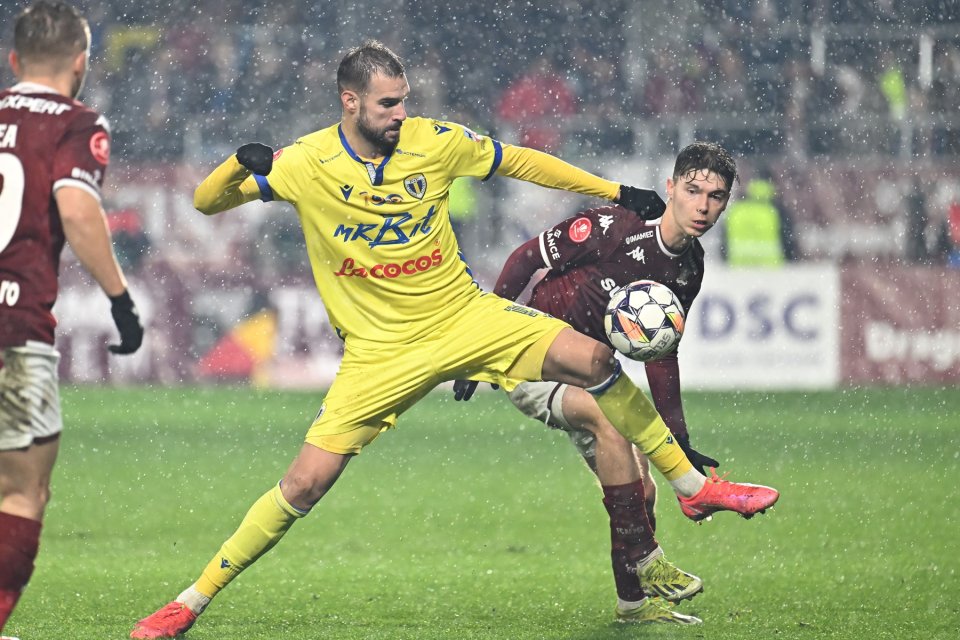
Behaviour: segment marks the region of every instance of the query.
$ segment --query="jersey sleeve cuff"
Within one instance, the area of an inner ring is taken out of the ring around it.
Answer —
[[[552,269],[553,265],[550,260],[546,245],[545,238],[546,230],[539,235],[538,240],[539,248],[542,260],[544,264],[547,268]]]
[[[258,174],[252,174],[259,188],[261,201],[270,202],[274,200],[274,195],[271,187],[266,177]]]
[[[54,193],[62,187],[73,187],[81,189],[87,192],[99,202],[101,201],[101,195],[99,191],[87,183],[83,181],[70,178],[66,178],[55,181],[52,187],[52,192]]]

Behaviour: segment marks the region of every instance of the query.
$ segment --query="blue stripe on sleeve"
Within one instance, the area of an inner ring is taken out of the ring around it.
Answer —
[[[503,155],[501,143],[499,141],[491,139],[494,146],[494,157],[492,166],[489,172],[483,179],[483,181],[489,180],[493,176],[500,165],[501,164]]]
[[[274,200],[273,192],[266,177],[258,174],[253,174],[259,188],[262,201],[269,202]]]

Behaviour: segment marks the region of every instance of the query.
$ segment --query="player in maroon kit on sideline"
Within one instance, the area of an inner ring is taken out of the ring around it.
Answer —
[[[667,285],[676,293],[687,313],[701,287],[705,252],[697,239],[714,226],[726,206],[737,174],[734,159],[720,145],[698,142],[685,147],[677,157],[673,173],[666,183],[668,198],[662,218],[650,222],[616,205],[584,211],[558,224],[517,248],[507,259],[494,292],[508,299],[517,299],[541,268],[549,271],[534,287],[527,305],[563,319],[580,332],[609,344],[603,325],[604,310],[614,290],[639,279],[651,279]],[[699,578],[678,570],[667,562],[654,535],[656,490],[645,458],[609,424],[588,393],[575,387],[548,382],[526,382],[509,394],[511,401],[527,415],[565,431],[599,479],[610,518],[613,570],[618,596],[617,615],[622,619],[643,597],[645,590],[674,602],[695,596],[703,587]],[[691,448],[681,402],[677,351],[646,365],[646,373],[656,408],[696,469],[720,466],[717,461]],[[457,399],[469,399],[477,383],[458,380],[455,389]],[[690,509],[680,500],[685,515],[698,521],[711,514]]]
[[[69,4],[41,0],[19,14],[14,25],[14,48],[8,59],[19,84],[0,92],[0,336],[0,569],[0,628],[1,632],[33,571],[44,511],[50,496],[49,484],[62,430],[57,373],[59,354],[53,347],[56,321],[51,311],[57,296],[59,259],[65,240],[111,301],[111,311],[120,335],[120,344],[108,347],[113,354],[134,353],[142,342],[143,330],[123,273],[115,258],[99,195],[109,158],[110,139],[105,118],[76,100],[87,70],[90,36],[87,21]]]

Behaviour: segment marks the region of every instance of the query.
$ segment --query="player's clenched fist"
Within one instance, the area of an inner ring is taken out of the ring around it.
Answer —
[[[255,174],[265,176],[269,174],[272,168],[274,151],[271,147],[257,142],[252,142],[242,146],[237,150],[236,155],[238,162],[246,168]]]
[[[126,289],[123,293],[110,298],[111,304],[111,313],[120,335],[120,344],[108,345],[109,352],[116,354],[131,354],[138,350],[143,341],[144,329],[140,320],[138,311],[128,291]]]
[[[661,217],[665,211],[666,205],[658,193],[654,190],[621,185],[618,197],[613,201],[618,205],[633,211],[645,220],[654,220]]]

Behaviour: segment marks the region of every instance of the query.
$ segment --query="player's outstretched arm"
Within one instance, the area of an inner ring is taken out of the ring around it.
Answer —
[[[503,175],[545,186],[604,198],[631,210],[644,219],[651,220],[661,217],[665,210],[665,203],[656,191],[624,185],[601,178],[567,163],[549,154],[528,148],[509,145],[504,145],[503,150],[503,159],[497,173]]]
[[[620,184],[599,177],[546,153],[529,148],[510,145],[503,145],[503,158],[497,172],[497,174],[534,183],[546,187],[565,190],[606,199],[613,200],[619,195]]]
[[[194,207],[206,215],[211,215],[225,211],[259,198],[261,190],[251,175],[255,173],[262,176],[269,174],[272,168],[273,149],[260,143],[250,143],[240,147],[235,155],[229,157],[199,184],[195,191],[194,198]]]
[[[144,332],[136,307],[127,289],[127,282],[114,254],[109,231],[104,213],[99,201],[83,189],[72,187],[62,187],[54,193],[63,226],[65,236],[77,258],[111,300],[111,312],[120,334],[121,344],[110,346],[110,351],[119,354],[133,353],[141,346]]]

